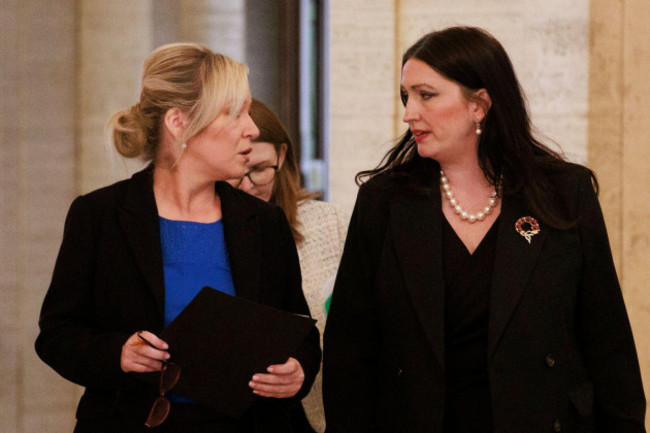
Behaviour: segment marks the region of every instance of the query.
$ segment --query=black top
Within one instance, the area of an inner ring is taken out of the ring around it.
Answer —
[[[447,220],[443,216],[443,267],[445,287],[445,350],[446,398],[444,420],[444,431],[449,433],[492,432],[493,428],[490,392],[488,379],[487,356],[488,308],[497,237],[496,222],[491,227],[473,254],[470,254]]]

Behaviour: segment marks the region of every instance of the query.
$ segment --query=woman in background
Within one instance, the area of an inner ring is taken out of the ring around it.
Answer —
[[[400,91],[405,108],[403,120],[410,128],[377,169],[359,173],[366,181],[359,191],[335,286],[324,339],[324,394],[328,433],[413,432],[445,433],[644,432],[645,400],[633,337],[611,254],[605,225],[597,197],[594,174],[587,168],[570,163],[533,137],[524,98],[507,54],[499,42],[483,29],[454,27],[425,35],[404,53],[402,62]]]
[[[164,394],[174,385],[168,344],[158,336],[204,286],[290,312],[309,314],[301,289],[299,263],[289,224],[281,210],[242,193],[223,180],[244,175],[258,130],[249,115],[251,101],[246,66],[197,44],[171,44],[156,49],[145,61],[140,101],[129,109],[116,113],[109,122],[116,148],[121,155],[151,161],[149,166],[129,179],[76,198],[72,204],[65,225],[64,237],[49,289],[42,307],[36,349],[41,358],[64,377],[86,388],[78,407],[75,432],[143,432],[150,431],[193,433],[290,432],[289,412],[309,390],[319,368],[320,353],[318,332],[315,327],[290,360],[254,375],[243,387],[260,396],[239,420],[175,394]],[[140,381],[135,373],[160,372],[160,386]],[[196,340],[196,348],[211,362],[218,363],[211,349]]]
[[[250,110],[250,115],[260,131],[260,135],[255,139],[249,156],[248,171],[243,177],[233,182],[238,188],[281,207],[287,216],[297,246],[300,263],[303,290],[313,317],[318,320],[317,325],[321,332],[324,328],[326,316],[326,305],[331,292],[346,235],[349,216],[337,206],[313,199],[315,195],[307,193],[301,186],[299,168],[295,158],[292,143],[284,126],[277,116],[265,104],[253,98]],[[311,427],[318,432],[323,432],[325,428],[321,392],[321,380],[319,374],[310,393],[303,401],[303,406]],[[302,422],[299,411],[293,418],[299,431],[310,431],[309,425]]]

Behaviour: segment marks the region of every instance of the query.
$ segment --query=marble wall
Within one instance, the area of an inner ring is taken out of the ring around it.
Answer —
[[[75,126],[75,57],[74,18],[74,1],[42,2],[4,1],[0,1],[0,57],[0,144],[0,375],[4,383],[0,387],[0,432],[72,431],[73,409],[78,396],[76,387],[60,378],[37,358],[33,348],[41,299],[50,278],[59,243],[66,211],[75,193],[74,177],[76,152],[74,144]]]
[[[113,111],[130,106],[137,98],[142,60],[155,45],[178,38],[219,41],[218,49],[244,61],[245,0],[181,0],[102,1],[98,0],[0,0],[0,54],[5,61],[0,62],[0,228],[0,377],[5,380],[0,388],[0,431],[9,433],[54,432],[71,431],[80,388],[62,379],[38,359],[33,350],[39,310],[59,246],[65,213],[75,195],[126,176],[136,168],[118,159],[104,143],[103,124]],[[354,174],[375,165],[404,128],[398,93],[400,53],[426,31],[454,24],[480,25],[495,33],[509,52],[529,100],[533,121],[545,135],[558,142],[570,158],[591,165],[601,180],[601,198],[639,352],[648,396],[650,391],[650,265],[646,254],[650,241],[644,222],[650,219],[650,203],[646,201],[650,179],[644,163],[650,157],[646,137],[650,136],[650,83],[645,76],[650,67],[650,3],[646,0],[457,0],[330,0],[328,99],[330,104],[330,200],[351,209],[356,193]],[[181,16],[162,25],[164,17]]]

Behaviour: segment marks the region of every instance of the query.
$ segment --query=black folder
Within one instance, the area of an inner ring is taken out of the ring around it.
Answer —
[[[241,298],[229,295],[209,287],[204,287],[199,293],[162,333],[160,337],[169,344],[170,361],[181,366],[180,379],[172,391],[237,419],[259,398],[248,385],[254,373],[265,373],[269,365],[285,363],[303,341],[316,321],[307,316],[287,312]]]

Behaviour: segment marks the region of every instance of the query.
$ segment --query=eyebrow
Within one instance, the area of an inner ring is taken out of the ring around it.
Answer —
[[[432,90],[437,91],[437,87],[424,83],[420,83],[422,84],[415,84],[408,87],[409,89],[414,90],[418,90],[422,88],[426,88]],[[400,85],[400,90],[406,90],[405,86]]]

